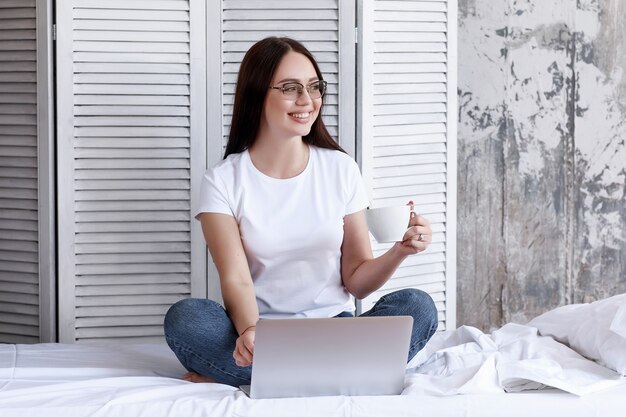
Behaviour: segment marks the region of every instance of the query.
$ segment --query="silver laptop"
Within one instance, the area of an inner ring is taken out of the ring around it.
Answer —
[[[240,387],[252,398],[273,398],[339,395],[396,395],[402,393],[413,321],[411,316],[392,317],[364,317],[350,318],[261,320],[257,325],[251,381],[251,385]]]

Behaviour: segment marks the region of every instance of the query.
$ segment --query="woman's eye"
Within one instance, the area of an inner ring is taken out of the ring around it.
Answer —
[[[298,90],[297,86],[289,85],[284,85],[283,88],[285,92],[294,92]]]
[[[318,91],[320,89],[320,85],[318,84],[311,84],[309,87],[310,90],[313,91]]]

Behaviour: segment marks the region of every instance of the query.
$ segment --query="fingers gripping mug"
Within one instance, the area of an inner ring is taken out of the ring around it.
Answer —
[[[382,243],[402,241],[402,239],[409,226],[411,208],[406,204],[401,206],[392,206],[367,209],[365,212],[366,220],[370,231],[378,243]]]

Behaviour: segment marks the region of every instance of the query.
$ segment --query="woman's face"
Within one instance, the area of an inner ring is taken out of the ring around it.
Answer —
[[[269,133],[277,137],[289,138],[308,135],[312,125],[318,116],[323,98],[311,99],[306,88],[296,100],[288,100],[279,89],[268,89],[264,104],[262,122]],[[290,82],[297,82],[306,87],[319,79],[312,64],[307,57],[291,50],[281,60],[274,74],[271,85],[275,87],[281,87]]]

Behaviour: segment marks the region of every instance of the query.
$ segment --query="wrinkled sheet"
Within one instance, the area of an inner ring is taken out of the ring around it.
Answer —
[[[463,326],[453,331],[436,334],[409,364],[404,394],[453,395],[460,394],[513,392],[554,387],[578,396],[582,396],[624,384],[626,380],[614,371],[585,358],[573,350],[550,337],[540,336],[536,328],[517,324],[508,324],[490,334],[486,334],[471,326]]]

